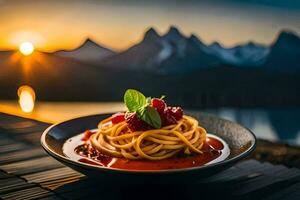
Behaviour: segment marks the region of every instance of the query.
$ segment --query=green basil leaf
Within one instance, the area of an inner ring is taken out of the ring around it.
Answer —
[[[144,108],[142,113],[140,113],[140,118],[148,124],[155,128],[160,128],[161,126],[161,119],[159,114],[153,107],[149,106],[148,106]]]
[[[132,89],[127,89],[124,95],[124,100],[125,104],[130,112],[135,112],[142,108],[146,106],[146,97],[140,92],[136,90]]]
[[[146,100],[147,105],[150,105],[151,104],[151,100],[152,98],[151,97],[147,97]]]

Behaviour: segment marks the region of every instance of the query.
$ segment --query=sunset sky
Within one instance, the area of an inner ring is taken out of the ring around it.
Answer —
[[[124,49],[137,42],[141,39],[145,30],[150,27],[155,27],[162,34],[172,25],[179,27],[183,33],[187,35],[194,33],[200,37],[206,44],[216,40],[227,46],[231,46],[251,40],[262,43],[268,44],[272,42],[280,30],[289,28],[300,35],[300,5],[299,1],[284,0],[264,1],[259,2],[254,0],[246,1],[241,0],[209,1],[183,1],[125,1],[106,1],[102,0],[96,1],[53,1],[26,1],[0,0],[0,46],[1,50],[16,48],[21,42],[28,41],[32,42],[39,50],[52,51],[59,49],[69,49],[77,46],[88,37],[105,46],[118,50]]]

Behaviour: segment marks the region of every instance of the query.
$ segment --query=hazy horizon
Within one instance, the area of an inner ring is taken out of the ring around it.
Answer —
[[[41,51],[53,51],[61,49],[72,49],[80,45],[86,38],[90,38],[99,44],[112,49],[119,50],[125,49],[140,41],[148,28],[153,27],[161,34],[165,33],[171,25],[176,25],[184,35],[196,34],[207,45],[217,40],[226,47],[230,47],[250,41],[268,45],[275,39],[281,30],[290,30],[299,35],[300,31],[299,21],[300,17],[300,4],[292,1],[272,1],[273,5],[267,1],[241,1],[233,0],[204,2],[192,1],[104,1],[71,1],[38,1],[9,1],[1,0],[0,5],[0,24],[0,50],[15,49],[22,41],[30,41]]]

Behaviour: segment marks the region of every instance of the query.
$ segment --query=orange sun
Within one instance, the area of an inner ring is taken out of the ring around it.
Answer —
[[[34,51],[34,45],[30,42],[24,42],[20,44],[19,49],[19,50],[22,54],[27,56],[28,55],[32,54]]]

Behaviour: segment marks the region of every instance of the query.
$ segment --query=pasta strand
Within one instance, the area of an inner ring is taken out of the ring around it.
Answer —
[[[128,127],[126,122],[121,122],[117,124],[112,124],[110,118],[105,119],[99,123],[97,132],[90,137],[91,145],[98,150],[115,157],[123,157],[129,159],[137,159],[160,160],[171,157],[180,152],[187,154],[195,153],[200,154],[202,153],[201,149],[206,138],[206,133],[205,129],[199,126],[197,120],[192,117],[184,115],[176,124],[163,127],[160,129],[156,129],[144,131],[131,131]]]

